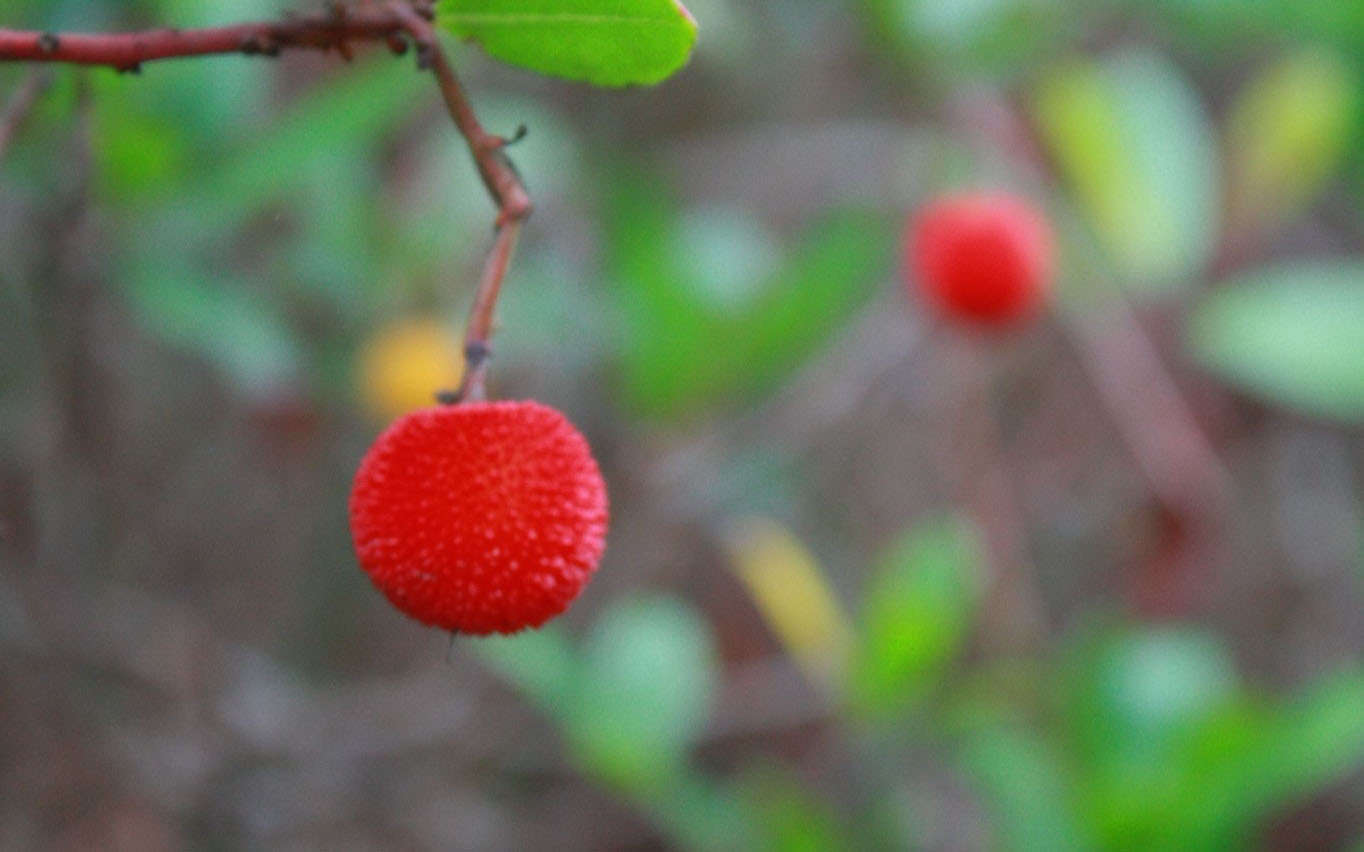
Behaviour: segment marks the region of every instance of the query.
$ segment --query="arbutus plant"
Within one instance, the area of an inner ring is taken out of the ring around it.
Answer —
[[[522,225],[532,212],[532,200],[505,149],[527,132],[523,126],[511,138],[490,133],[480,123],[440,39],[439,31],[480,43],[493,57],[546,74],[603,86],[646,85],[661,81],[686,63],[696,36],[696,22],[678,0],[391,0],[387,2],[329,3],[323,10],[276,20],[198,29],[160,29],[115,34],[0,29],[0,61],[102,66],[133,74],[150,61],[222,54],[274,57],[291,50],[334,51],[349,61],[355,44],[379,43],[398,55],[414,52],[418,68],[432,73],[449,116],[464,139],[485,188],[495,206],[494,237],[479,276],[464,333],[462,377],[457,388],[430,388],[437,404],[400,417],[375,441],[356,473],[350,501],[351,529],[359,561],[374,583],[400,610],[424,623],[459,633],[508,633],[539,625],[566,609],[594,573],[604,548],[607,523],[607,489],[586,440],[560,412],[534,401],[488,402],[486,385],[496,307]],[[0,120],[0,153],[19,128],[46,79],[34,74]]]

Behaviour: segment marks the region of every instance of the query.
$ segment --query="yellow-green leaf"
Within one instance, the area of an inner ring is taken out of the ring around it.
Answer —
[[[762,615],[798,665],[820,684],[836,685],[841,676],[852,642],[852,634],[848,619],[813,555],[791,532],[777,522],[764,519],[748,519],[741,523],[729,537],[728,544],[735,571],[748,590]]]
[[[1364,423],[1364,299],[1364,265],[1311,264],[1264,271],[1216,290],[1201,303],[1190,318],[1189,334],[1194,355],[1210,369],[1245,390],[1266,399],[1309,414]]]
[[[438,7],[439,22],[452,33],[477,42],[490,54],[503,61],[546,74],[607,86],[658,83],[685,65],[696,38],[697,23],[679,0],[441,0]]]
[[[1301,211],[1325,186],[1347,149],[1360,99],[1351,71],[1334,54],[1318,51],[1307,51],[1282,59],[1255,78],[1237,98],[1228,120],[1228,151],[1231,169],[1231,198],[1237,223],[1251,227],[1272,225]]]
[[[1147,52],[1126,52],[1100,62],[1061,65],[1042,78],[1033,98],[1038,129],[1099,240],[1129,286],[1147,291],[1166,289],[1184,283],[1208,261],[1217,237],[1220,196],[1216,143],[1209,120],[1187,79],[1166,58]]]

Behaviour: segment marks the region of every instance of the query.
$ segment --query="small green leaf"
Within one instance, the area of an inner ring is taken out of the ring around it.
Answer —
[[[1065,764],[1050,744],[1021,729],[993,727],[969,735],[959,749],[960,760],[985,801],[994,829],[994,843],[990,846],[995,849],[1046,852],[1091,848],[1092,844],[1086,842],[1074,809],[1074,784]]]
[[[873,293],[891,254],[891,228],[882,216],[851,210],[835,211],[808,229],[772,272],[755,282],[705,281],[705,270],[720,258],[694,259],[695,251],[721,252],[713,245],[707,248],[679,225],[674,203],[645,172],[618,180],[609,221],[616,298],[623,331],[619,350],[626,395],[638,410],[651,416],[677,416],[718,400],[765,390],[808,357]],[[754,243],[740,247],[731,259],[761,274],[774,258],[760,237],[734,234],[735,239]],[[738,304],[722,305],[709,290],[720,285],[731,290]],[[686,237],[691,256],[678,250]]]
[[[1189,338],[1193,353],[1206,367],[1250,393],[1309,414],[1355,422],[1364,421],[1364,297],[1364,265],[1302,265],[1261,272],[1211,292],[1190,317]]]
[[[1067,6],[1054,0],[860,0],[873,35],[907,63],[920,64],[926,59],[934,60],[939,73],[962,75],[985,73],[1004,78],[1018,73],[1040,59],[1045,59],[1074,16],[1067,16]]]
[[[1235,697],[1238,687],[1238,677],[1227,649],[1211,635],[1174,627],[1104,635],[1083,649],[1075,672],[1070,707],[1082,745],[1096,762],[1163,761],[1162,750]]]
[[[208,281],[204,273],[187,269],[147,269],[134,272],[130,286],[129,297],[140,319],[151,330],[169,343],[196,351],[210,359],[245,392],[267,392],[296,380],[301,354],[288,327],[266,300],[254,297],[245,282],[220,279]]]
[[[1082,644],[1067,679],[1066,708],[1078,756],[1086,772],[1082,785],[1086,821],[1104,848],[1130,842],[1133,848],[1165,848],[1188,832],[1217,833],[1227,829],[1226,815],[1197,797],[1210,782],[1209,771],[1193,764],[1195,743],[1212,726],[1220,723],[1242,699],[1237,674],[1227,648],[1209,633],[1176,627],[1107,631]],[[1246,753],[1246,748],[1230,749],[1230,756],[1218,754],[1218,747],[1240,743],[1202,743],[1201,764],[1216,764]]]
[[[472,649],[482,662],[542,709],[552,712],[560,709],[577,670],[578,662],[562,630],[552,625],[536,630],[531,630],[509,636],[494,636],[478,640]]]
[[[1231,181],[1230,196],[1236,223],[1251,226],[1275,224],[1301,211],[1323,188],[1340,165],[1348,147],[1360,98],[1351,70],[1335,55],[1315,50],[1286,57],[1254,79],[1237,98],[1227,123]]]
[[[944,519],[916,526],[893,548],[866,590],[860,647],[855,652],[851,679],[852,697],[862,708],[874,714],[884,714],[922,696],[963,645],[981,594],[980,553],[974,530],[958,519]]]
[[[479,42],[492,57],[542,73],[607,86],[658,83],[686,64],[696,37],[697,23],[678,0],[441,0],[438,9],[440,23],[455,35]]]
[[[762,765],[748,770],[740,780],[740,790],[745,800],[750,802],[765,841],[761,848],[786,852],[829,852],[850,848],[844,837],[844,829],[826,801],[812,794],[788,768],[776,765]]]
[[[1364,766],[1364,674],[1358,669],[1346,669],[1308,686],[1302,693],[1283,703],[1217,719],[1199,738],[1197,751],[1186,756],[1185,808],[1170,827],[1182,839],[1247,837],[1266,814],[1290,806]],[[1243,843],[1220,843],[1216,848],[1245,847]],[[1214,848],[1206,842],[1197,848]]]
[[[1344,775],[1358,770],[1364,763],[1364,671],[1347,670],[1321,680],[1284,708],[1280,726],[1269,739],[1269,754],[1274,758],[1265,794],[1269,804],[1285,804],[1306,795]]]
[[[1101,64],[1074,64],[1061,67],[1044,77],[1035,95],[1034,110],[1041,134],[1074,192],[1093,229],[1131,287],[1148,292],[1166,290],[1184,283],[1209,260],[1218,231],[1219,171],[1214,133],[1191,85],[1167,59],[1152,53],[1131,52],[1115,55]]]
[[[583,649],[583,666],[565,709],[567,733],[581,761],[600,776],[623,788],[643,793],[677,776],[686,747],[705,721],[716,679],[716,666],[710,633],[703,619],[678,600],[660,598],[633,602],[613,609],[600,620]]]

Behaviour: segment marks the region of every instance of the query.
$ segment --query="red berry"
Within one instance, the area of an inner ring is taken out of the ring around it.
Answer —
[[[1045,217],[1026,200],[1003,194],[973,193],[939,197],[920,210],[907,233],[906,262],[921,292],[947,316],[979,324],[1002,325],[1030,315],[1044,301],[1049,290],[1053,263],[1052,237]]]
[[[499,401],[420,409],[396,420],[373,444],[357,470],[349,505],[352,534],[359,561],[372,580],[396,607],[424,624],[469,634],[511,633],[540,624],[564,611],[590,579],[603,553],[608,519],[606,487],[586,440],[559,411],[533,401]]]

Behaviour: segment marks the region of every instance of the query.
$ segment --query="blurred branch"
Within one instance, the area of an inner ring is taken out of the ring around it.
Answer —
[[[953,336],[946,344],[947,352],[941,363],[943,384],[951,395],[943,452],[937,454],[943,477],[955,503],[968,512],[983,534],[990,574],[981,633],[989,650],[1016,653],[1041,647],[1046,639],[1047,619],[1036,570],[1029,552],[1027,523],[1015,492],[1014,478],[993,400],[995,388],[1000,379],[998,362],[981,351],[980,341]]]
[[[1098,394],[1147,481],[1157,503],[1160,547],[1138,579],[1137,606],[1148,614],[1169,615],[1186,609],[1192,576],[1205,569],[1211,542],[1231,499],[1230,479],[1212,446],[1130,305],[1121,297],[1111,299],[1107,310],[1067,314],[1063,325],[1081,355],[1080,362],[1090,374]]]
[[[465,139],[483,181],[498,210],[495,240],[482,273],[467,327],[465,345],[466,368],[463,383],[456,393],[442,395],[444,402],[483,398],[495,306],[522,222],[530,215],[533,206],[515,169],[503,150],[509,141],[486,131],[479,123],[431,23],[435,15],[432,0],[393,0],[384,4],[352,6],[332,1],[324,11],[271,21],[201,29],[165,29],[109,34],[39,32],[0,29],[0,61],[24,61],[106,66],[125,72],[137,72],[143,62],[161,59],[235,53],[272,58],[287,49],[335,50],[349,60],[351,41],[381,41],[398,54],[406,53],[409,41],[415,47],[419,67],[433,73],[450,116]],[[0,125],[0,152],[5,141],[4,126]]]
[[[385,41],[397,52],[404,50],[402,36],[412,34],[398,7],[429,17],[434,14],[429,0],[414,0],[409,3],[354,7],[332,2],[324,11],[277,20],[198,29],[161,29],[121,33],[65,33],[0,29],[0,61],[24,61],[106,66],[125,72],[137,72],[143,62],[162,59],[233,53],[273,57],[290,48],[336,50],[346,57],[349,43],[356,40]]]
[[[34,70],[23,79],[0,115],[0,158],[2,158],[8,147],[27,120],[38,100],[52,82],[50,74]]]
[[[532,204],[519,176],[504,150],[509,140],[487,133],[478,121],[428,19],[418,8],[396,1],[391,7],[417,45],[419,65],[433,70],[450,115],[466,140],[485,186],[498,208],[495,241],[486,261],[466,328],[465,349],[466,368],[461,387],[449,402],[482,398],[493,327],[493,315],[502,282],[511,259],[521,223],[532,213]]]
[[[1115,290],[1102,304],[1060,311],[1061,328],[1069,339],[1122,440],[1141,471],[1156,504],[1158,549],[1137,579],[1138,607],[1147,614],[1171,615],[1186,608],[1191,576],[1206,569],[1218,528],[1233,498],[1230,478],[1175,379],[1162,360],[1158,347],[1125,296]],[[1047,159],[1036,131],[1016,106],[987,90],[952,105],[953,121],[967,138],[987,140],[993,156],[1002,156],[1015,175],[1025,176],[1038,189],[1056,183],[1055,168]]]

